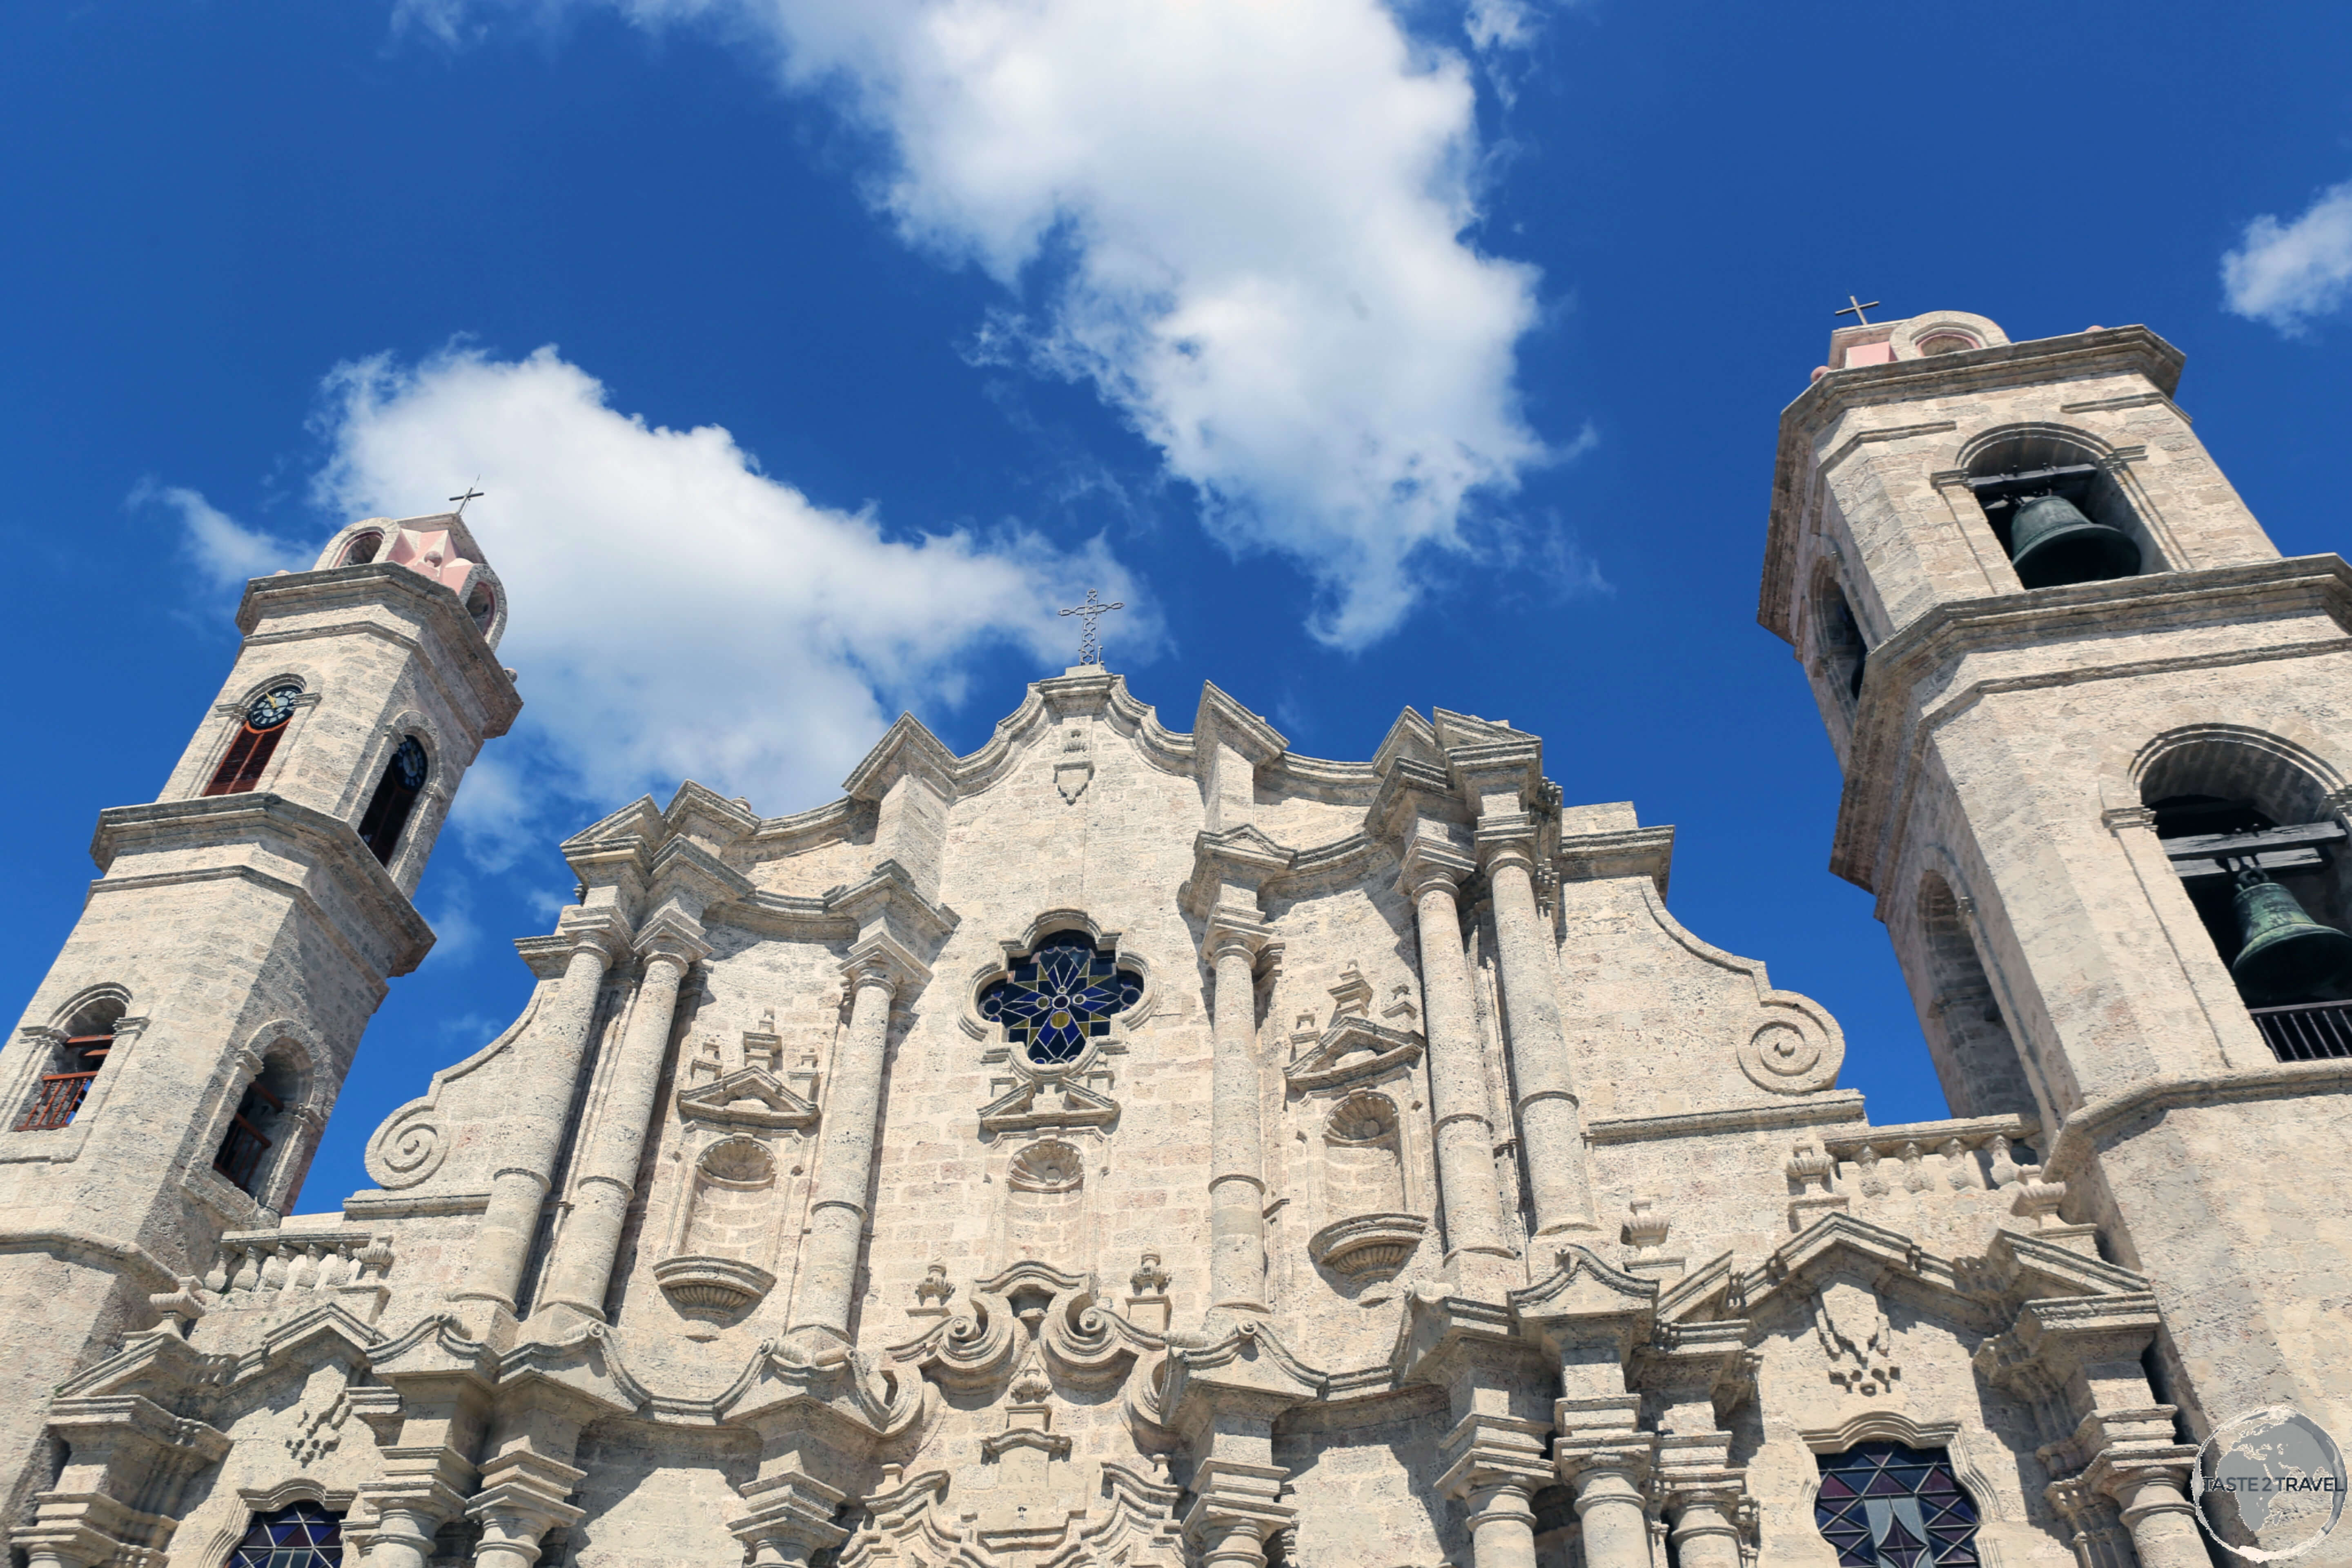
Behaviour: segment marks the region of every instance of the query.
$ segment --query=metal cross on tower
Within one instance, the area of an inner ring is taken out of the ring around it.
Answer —
[[[1857,324],[1866,326],[1870,324],[1863,312],[1868,308],[1880,308],[1881,301],[1861,302],[1854,294],[1849,294],[1849,306],[1836,310],[1832,315],[1854,314],[1857,320]]]
[[[1100,604],[1096,589],[1089,588],[1087,602],[1077,606],[1061,609],[1060,616],[1076,616],[1082,618],[1083,630],[1079,665],[1101,664],[1101,645],[1098,622],[1100,616],[1109,612],[1125,608],[1123,602]]]
[[[478,499],[487,494],[469,485],[468,490],[460,496],[453,496],[447,499],[457,504],[457,515],[461,517],[465,507],[472,499]]]

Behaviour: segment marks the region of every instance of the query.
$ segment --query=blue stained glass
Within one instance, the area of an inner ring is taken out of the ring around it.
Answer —
[[[1969,1568],[1979,1562],[1973,1549],[1978,1520],[1972,1505],[1958,1486],[1942,1450],[1916,1450],[1891,1442],[1869,1442],[1819,1460],[1822,1480],[1815,1500],[1816,1525],[1836,1551],[1842,1568]]]
[[[989,985],[980,995],[979,1007],[983,1018],[1004,1025],[1009,1041],[1024,1047],[1030,1060],[1043,1064],[1067,1062],[1078,1056],[1087,1039],[1108,1036],[1113,1017],[1133,1006],[1142,994],[1139,973],[1118,968],[1110,952],[1097,950],[1087,936],[1072,931],[1048,937],[1004,979]]]
[[[270,1514],[257,1516],[229,1560],[228,1568],[341,1568],[343,1559],[340,1520],[314,1501],[299,1501]]]

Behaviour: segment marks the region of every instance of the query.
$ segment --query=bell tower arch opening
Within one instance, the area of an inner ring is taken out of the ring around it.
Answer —
[[[2154,830],[2224,965],[2276,1050],[2280,1046],[2270,1010],[2352,1001],[2352,868],[2347,866],[2345,828],[2330,806],[2329,792],[2312,772],[2268,737],[2207,734],[2188,738],[2158,752],[2141,771],[2141,799],[2155,816]]]
[[[1954,1115],[1965,1117],[2003,1114],[2036,1115],[2036,1100],[2022,1058],[1969,926],[1969,916],[1943,874],[1930,869],[1920,879],[1915,913],[1921,962],[1915,966],[1923,1028]]]
[[[1990,432],[1973,444],[1966,463],[1966,482],[2025,589],[2033,589],[2127,577],[2166,567],[2160,550],[2095,445],[2061,426],[2035,425]]]

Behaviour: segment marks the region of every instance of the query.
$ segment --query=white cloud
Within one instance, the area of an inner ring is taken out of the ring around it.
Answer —
[[[495,868],[544,831],[541,805],[551,787],[606,807],[649,788],[662,795],[686,777],[776,814],[829,799],[899,704],[958,699],[962,658],[993,642],[1028,647],[1043,668],[1058,668],[1071,646],[1070,625],[1054,613],[1094,584],[1133,606],[1112,648],[1145,648],[1158,629],[1135,584],[1097,543],[1068,552],[1018,530],[887,538],[876,516],[825,509],[770,476],[719,426],[670,429],[614,411],[596,379],[545,348],[519,362],[454,351],[411,367],[381,359],[342,367],[329,380],[331,460],[319,481],[319,500],[346,516],[442,510],[449,474],[479,475],[486,495],[467,514],[512,596],[501,659],[518,668],[526,707],[515,742],[488,755],[460,794],[456,819],[477,857]]]
[[[158,504],[179,512],[183,528],[183,545],[210,585],[215,588],[241,587],[250,578],[309,564],[312,552],[260,531],[243,526],[210,504],[202,493],[187,488],[161,486],[151,480],[141,480],[126,500],[134,508]]]
[[[1514,347],[1537,317],[1533,268],[1482,254],[1464,235],[1476,220],[1475,87],[1461,54],[1412,33],[1379,0],[572,0],[613,7],[649,28],[699,18],[770,52],[789,87],[829,92],[893,150],[877,197],[908,240],[952,262],[971,262],[1033,302],[984,330],[992,352],[1092,384],[1201,495],[1208,528],[1234,551],[1274,550],[1295,560],[1323,590],[1311,626],[1332,644],[1360,647],[1395,626],[1417,597],[1416,552],[1475,550],[1479,512],[1548,456],[1517,406]],[[1519,0],[1476,0],[1465,27],[1482,47],[1525,36],[1529,11]],[[403,0],[402,16],[454,40],[467,23],[464,0]],[[557,0],[475,0],[541,16]]]
[[[2291,336],[2305,331],[2310,320],[2335,311],[2352,299],[2352,181],[2322,191],[2302,216],[2284,225],[2273,215],[2260,216],[2247,226],[2241,247],[2223,257],[2222,274],[2227,306],[2233,313],[2265,321]]]

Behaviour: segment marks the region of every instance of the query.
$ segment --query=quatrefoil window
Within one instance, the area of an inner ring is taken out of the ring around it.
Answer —
[[[982,1018],[1004,1025],[1008,1040],[1023,1047],[1032,1063],[1060,1064],[1077,1058],[1088,1039],[1108,1036],[1112,1018],[1134,1006],[1141,996],[1142,980],[1137,972],[1118,968],[1113,952],[1100,949],[1083,932],[1065,931],[1046,938],[1004,978],[986,986],[978,1001]]]

